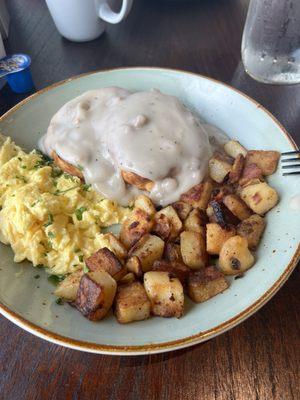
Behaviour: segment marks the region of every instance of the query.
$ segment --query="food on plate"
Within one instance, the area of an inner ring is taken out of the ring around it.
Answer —
[[[132,93],[120,88],[105,88],[88,92],[64,105],[52,119],[46,135],[42,139],[41,148],[50,158],[35,150],[27,153],[13,143],[10,138],[0,137],[0,241],[13,247],[16,262],[28,259],[36,266],[42,266],[59,281],[54,295],[75,306],[90,321],[102,320],[112,308],[117,321],[123,324],[148,319],[150,315],[179,318],[184,314],[185,294],[198,304],[207,301],[230,287],[227,275],[242,275],[255,264],[256,257],[253,253],[258,246],[266,225],[265,215],[279,202],[278,192],[265,180],[277,169],[279,153],[275,151],[247,150],[241,143],[207,131],[204,125],[174,97],[156,91]]]

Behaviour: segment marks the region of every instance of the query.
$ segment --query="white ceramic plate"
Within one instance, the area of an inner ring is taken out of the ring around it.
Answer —
[[[41,278],[33,279],[37,272],[30,263],[14,264],[12,250],[2,244],[0,248],[0,311],[9,319],[29,332],[52,342],[76,349],[98,353],[133,355],[162,352],[181,348],[205,341],[233,327],[251,315],[270,299],[286,280],[291,273],[299,256],[299,237],[300,213],[289,209],[289,199],[299,191],[299,180],[295,177],[282,177],[280,168],[268,181],[279,192],[281,199],[280,204],[267,214],[267,227],[257,254],[257,261],[254,267],[248,271],[243,279],[234,280],[229,290],[202,304],[198,305],[188,301],[185,314],[180,320],[172,319],[152,318],[145,321],[120,326],[111,315],[100,323],[92,323],[85,319],[73,308],[67,305],[57,305],[51,292],[55,288],[47,281],[45,272],[38,270]],[[0,132],[12,136],[18,144],[28,149],[36,147],[38,139],[45,131],[52,115],[67,101],[87,90],[111,85],[120,86],[130,90],[147,90],[155,87],[166,93],[177,96],[189,107],[209,123],[215,124],[233,138],[237,139],[249,149],[270,149],[282,152],[295,149],[295,144],[278,121],[257,103],[238,91],[214,80],[194,74],[173,70],[150,68],[132,68],[111,70],[80,76],[49,87],[20,103],[2,117],[0,121]]]

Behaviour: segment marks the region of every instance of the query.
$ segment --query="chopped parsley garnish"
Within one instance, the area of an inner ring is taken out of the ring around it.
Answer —
[[[48,232],[48,237],[53,238],[55,237],[55,234],[52,232]]]
[[[52,178],[55,178],[61,176],[63,172],[60,168],[56,166],[52,166],[52,170],[51,174]]]
[[[70,180],[74,182],[74,177],[66,173],[63,173],[63,177],[66,179]]]
[[[28,167],[24,165],[21,166],[22,169],[26,169]]]
[[[57,298],[55,301],[56,304],[61,305],[63,304],[63,302],[62,298]]]
[[[79,248],[77,248],[73,251],[76,253],[80,252],[82,250]]]
[[[68,189],[64,190],[56,190],[53,194],[57,196],[61,194],[67,193],[68,192],[74,189],[78,188],[78,186],[75,186]]]
[[[84,273],[88,273],[89,271],[89,269],[86,265],[85,263],[83,269]]]
[[[61,275],[51,275],[47,278],[48,280],[48,281],[56,286],[62,281],[65,279],[65,276]]]
[[[52,214],[48,214],[48,220],[44,225],[44,227],[47,227],[53,224],[53,216]]]
[[[87,209],[86,207],[80,207],[79,209],[75,210],[75,214],[78,220],[81,221],[83,217],[83,213],[88,210]]]
[[[124,208],[128,208],[129,210],[133,210],[134,209],[134,205],[129,205]]]
[[[83,169],[83,165],[82,167],[79,163],[77,166],[77,168],[81,171],[83,171],[84,167]]]
[[[83,262],[84,258],[84,256],[83,255],[79,255],[79,257],[78,257],[80,262]]]
[[[22,158],[20,157],[17,158],[19,159],[17,160],[22,161]]]
[[[87,191],[91,188],[91,184],[83,184],[82,187],[83,191]]]

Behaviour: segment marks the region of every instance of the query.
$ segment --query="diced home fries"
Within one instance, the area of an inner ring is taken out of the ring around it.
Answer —
[[[109,246],[101,249],[84,259],[88,272],[77,271],[67,276],[59,285],[55,292],[56,295],[74,304],[83,315],[93,321],[102,319],[112,306],[118,322],[123,324],[148,319],[151,314],[155,316],[180,318],[184,314],[185,292],[195,303],[203,303],[230,287],[225,275],[241,275],[255,264],[255,257],[252,253],[258,246],[264,231],[266,223],[264,215],[276,205],[279,199],[276,190],[267,183],[265,177],[275,172],[279,158],[279,153],[275,151],[247,150],[237,141],[231,140],[224,145],[225,153],[217,152],[211,158],[208,165],[209,175],[206,179],[181,195],[178,201],[157,211],[151,199],[144,194],[137,197],[132,210],[122,225],[119,237],[110,233],[105,236]],[[135,174],[123,172],[123,177],[125,181],[147,191],[151,190],[152,182]]]

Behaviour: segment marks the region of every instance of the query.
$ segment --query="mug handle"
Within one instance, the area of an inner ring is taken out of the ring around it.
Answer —
[[[120,12],[117,13],[113,11],[107,2],[107,0],[100,0],[98,15],[101,19],[112,24],[116,24],[122,21],[122,20],[126,18],[130,11],[132,6],[133,0],[123,0],[122,5]]]

